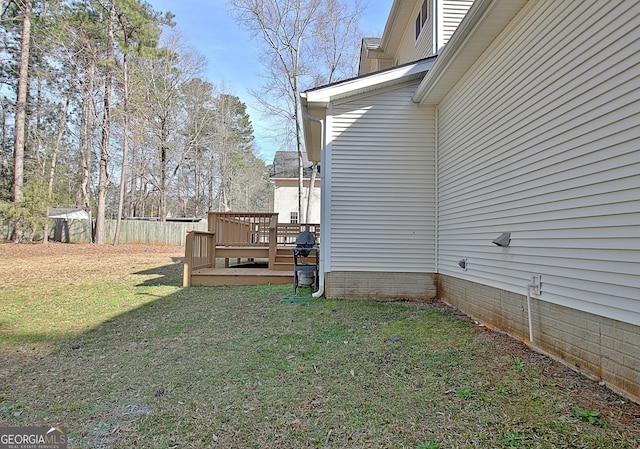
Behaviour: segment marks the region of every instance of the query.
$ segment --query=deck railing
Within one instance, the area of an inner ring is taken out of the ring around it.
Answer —
[[[272,218],[275,216],[277,222],[277,214],[269,213],[259,213],[211,212],[208,216],[208,230],[216,234],[216,244],[220,246],[269,246],[269,228],[272,222]]]
[[[227,248],[243,248],[242,252],[251,251],[251,247],[269,249],[269,268],[273,270],[276,260],[277,248],[284,246],[290,247],[295,245],[296,237],[304,230],[312,232],[319,243],[320,229],[320,224],[302,224],[278,223],[278,213],[255,213],[211,212],[208,217],[208,231],[188,231],[187,236],[185,250],[183,286],[191,286],[191,278],[193,270],[216,267],[216,248]],[[228,266],[228,260],[225,260],[225,266]]]
[[[320,234],[320,225],[318,224],[299,223],[295,224],[289,223],[279,223],[277,226],[277,245],[295,245],[295,242],[301,231],[310,231],[314,236],[316,242],[319,242]]]
[[[192,230],[187,233],[185,248],[183,283],[184,286],[191,286],[191,275],[193,270],[205,268],[211,268],[215,267],[215,234],[207,231],[198,231]]]

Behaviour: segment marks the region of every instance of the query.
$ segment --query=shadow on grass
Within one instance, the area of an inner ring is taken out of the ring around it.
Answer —
[[[587,389],[599,388],[548,360],[543,371],[524,345],[477,327],[438,304],[380,303],[365,301],[327,300],[280,304],[281,297],[292,296],[292,285],[171,289],[179,278],[173,265],[138,273],[159,276],[154,283],[143,283],[145,294],[158,296],[61,343],[55,352],[3,377],[0,383],[0,421],[14,426],[34,423],[61,424],[69,428],[70,448],[104,448],[233,447],[271,449],[286,447],[350,448],[355,447],[418,447],[426,441],[434,447],[509,447],[516,440],[519,447],[637,447],[637,433],[613,424],[614,411],[602,414],[612,426],[604,428],[585,423],[573,416],[572,407],[593,408],[582,400]],[[636,412],[618,399],[618,412],[625,414]],[[512,368],[517,355],[519,369]]]
[[[74,336],[75,332],[68,330],[58,330],[60,331],[48,332],[11,332],[11,351],[18,353],[28,353],[36,351],[41,352],[42,348],[39,347],[45,342],[48,346],[53,342],[59,342]],[[4,333],[0,325],[0,337]]]
[[[87,284],[55,286],[44,292],[37,287],[21,291],[17,298],[8,295],[0,319],[0,350],[6,353],[22,353],[26,355],[50,351],[60,342],[95,326],[100,326],[103,320],[110,320],[127,313],[147,303],[167,297],[168,292],[173,292],[182,285],[183,257],[171,257],[172,263],[146,270],[130,272],[123,281],[101,282],[99,277],[93,279],[87,278]],[[136,284],[136,277],[142,281]],[[134,276],[132,284],[130,275]]]
[[[172,263],[164,266],[156,267],[152,269],[134,272],[135,275],[150,276],[156,276],[140,283],[136,286],[157,286],[161,285],[174,286],[182,286],[182,279],[184,264],[184,257],[172,257]]]

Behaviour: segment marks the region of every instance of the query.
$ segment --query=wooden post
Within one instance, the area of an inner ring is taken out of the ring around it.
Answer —
[[[191,273],[193,252],[194,236],[194,231],[188,231],[187,233],[185,245],[184,270],[183,273],[183,286],[188,288],[191,284]]]
[[[276,213],[271,216],[269,227],[269,258],[268,267],[271,271],[275,269],[275,263],[277,251],[277,238],[278,234],[277,230],[278,224],[278,214]]]
[[[211,265],[211,269],[216,267],[216,236],[217,235],[213,234],[209,235],[207,240],[208,242],[208,247],[209,251],[208,254],[210,254],[210,259],[209,261]]]

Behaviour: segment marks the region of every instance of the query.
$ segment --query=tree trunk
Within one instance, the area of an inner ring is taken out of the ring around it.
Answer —
[[[25,0],[24,5],[24,13],[21,42],[19,72],[16,107],[15,120],[14,157],[14,175],[13,198],[15,203],[21,203],[23,199],[24,160],[26,118],[26,106],[28,87],[29,82],[28,75],[28,71],[30,44],[31,26],[32,0]]]
[[[100,154],[98,192],[95,235],[97,244],[105,244],[105,234],[106,196],[109,176],[108,173],[108,166],[110,158],[109,153],[110,121],[110,108],[112,84],[112,70],[111,65],[114,58],[114,32],[115,8],[114,0],[111,0],[109,6],[108,32],[107,49],[107,64],[105,68],[105,78],[104,105]]]
[[[35,142],[33,146],[33,155],[36,165],[40,170],[41,177],[44,178],[46,170],[46,158],[42,159],[41,155],[42,141],[41,135],[42,121],[41,115],[42,115],[42,75],[36,71],[36,84],[37,88],[35,114],[35,129],[33,135]]]
[[[125,199],[125,194],[127,179],[127,171],[128,147],[129,125],[128,96],[128,63],[127,65],[128,55],[124,52],[123,59],[123,128],[123,149],[121,170],[120,187],[118,207],[118,212],[116,218],[116,226],[113,244],[116,247],[119,243],[121,222],[122,218]]]
[[[160,159],[160,182],[159,191],[160,189],[159,208],[158,213],[160,221],[166,221],[166,193],[167,187],[166,183],[167,177],[168,149],[168,133],[166,117],[163,117],[161,125]]]
[[[200,158],[196,156],[195,165],[194,182],[195,188],[194,203],[194,217],[198,217],[200,213],[200,200],[201,202],[200,193],[201,189],[200,182],[201,182],[200,177]]]
[[[85,85],[82,94],[83,96],[82,101],[78,161],[78,182],[76,196],[76,207],[81,208],[87,212],[92,217],[89,185],[91,174],[91,159],[92,159],[90,130],[92,129],[93,119],[93,97],[95,70],[95,63],[92,59],[88,64],[87,73],[84,74],[84,81]],[[94,242],[93,231],[89,233],[90,241]],[[90,217],[89,223],[93,223]]]
[[[139,194],[137,187],[138,183],[137,156],[138,155],[136,141],[137,143],[136,134],[134,133],[133,143],[131,150],[132,155],[130,175],[130,180],[128,198],[128,206],[125,212],[125,216],[136,217],[140,215],[138,213],[139,209],[139,202],[138,198]]]

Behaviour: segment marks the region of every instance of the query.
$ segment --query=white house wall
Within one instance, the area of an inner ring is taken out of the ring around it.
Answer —
[[[278,220],[282,223],[290,223],[291,216],[291,212],[298,212],[298,180],[294,179],[280,179],[275,181],[274,192],[274,212],[279,213]],[[320,189],[320,179],[316,178],[315,187],[312,192],[311,203],[311,211],[309,223],[320,223],[320,198],[321,194]],[[303,218],[298,222],[305,222],[308,198],[309,179],[304,180],[303,209]]]
[[[640,323],[640,60],[638,56],[640,1],[542,1],[530,2],[439,106],[439,273],[523,294],[532,275],[542,275],[542,300],[636,325]],[[346,171],[338,184],[342,187],[334,205],[341,206],[345,195],[356,192],[368,207],[375,201],[359,192]],[[357,180],[370,158],[354,157],[354,146],[343,148],[345,163],[354,158],[352,165]],[[490,242],[502,232],[511,232],[511,246],[501,249]],[[385,204],[391,218],[406,205],[392,200]],[[349,255],[336,250],[338,265],[355,262]],[[463,272],[457,262],[467,257],[469,270]],[[393,161],[385,161],[389,165],[380,171],[383,176],[394,169]],[[352,234],[339,235],[340,243],[348,245]],[[400,198],[413,188],[394,191]],[[379,237],[392,229],[381,229],[373,235]],[[355,116],[344,111],[345,122]],[[357,211],[349,217],[367,214]],[[426,196],[433,191],[425,185]]]
[[[394,62],[398,65],[435,55],[447,42],[462,20],[473,3],[473,0],[430,0],[427,7],[428,17],[418,38],[415,37],[415,21],[422,6],[422,1],[416,2],[409,25],[404,32]]]
[[[467,12],[472,5],[474,0],[439,0],[440,8],[435,14],[439,14],[439,20],[441,20],[442,25],[439,30],[440,34],[438,37],[436,44],[438,47],[437,51],[448,42],[460,23],[464,18]]]
[[[435,200],[434,107],[416,106],[410,99],[418,84],[412,83],[393,89],[335,104],[332,109],[329,152],[331,184],[330,198],[325,199],[331,218],[331,228],[328,240],[330,247],[325,269],[329,271],[402,272],[433,273],[435,269]]]
[[[402,37],[395,60],[396,65],[418,60],[433,55],[433,31],[434,21],[432,20],[433,10],[433,2],[430,1],[428,7],[428,17],[417,40],[415,34],[415,23],[418,13],[421,11],[422,1],[417,1],[411,16],[411,20]]]

